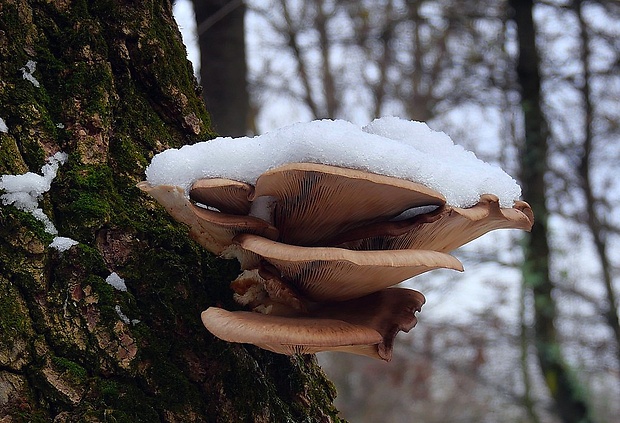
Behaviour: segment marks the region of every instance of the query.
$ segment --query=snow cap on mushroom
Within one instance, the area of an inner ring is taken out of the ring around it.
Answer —
[[[317,163],[366,171],[416,182],[441,193],[445,196],[449,205],[460,207],[468,207],[474,205],[482,194],[492,193],[498,196],[502,207],[511,207],[522,193],[516,181],[499,168],[477,159],[474,154],[453,143],[444,133],[431,130],[426,124],[389,117],[376,120],[364,128],[339,120],[325,120],[294,124],[255,137],[221,138],[165,151],[155,156],[146,171],[147,179],[152,185],[176,185],[188,191],[194,181],[205,178],[225,178],[254,185],[260,175],[268,170],[290,163]]]

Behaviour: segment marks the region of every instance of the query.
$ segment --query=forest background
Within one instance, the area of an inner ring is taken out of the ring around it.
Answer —
[[[342,420],[396,422],[617,422],[620,414],[619,213],[618,165],[620,157],[620,5],[616,0],[464,1],[194,0],[195,15],[181,23],[187,29],[194,20],[200,53],[192,69],[169,0],[0,0],[0,411],[1,422],[338,422]],[[221,341],[205,330],[198,316],[211,305],[237,309],[228,283],[239,274],[238,264],[211,255],[188,237],[187,229],[136,187],[155,153],[221,136],[255,134],[302,119],[344,118],[362,126],[382,114],[423,121],[517,177],[537,219],[530,234],[498,230],[456,253],[466,266],[465,273],[436,272],[406,283],[424,293],[428,300],[412,333],[400,337],[391,364],[343,355],[319,355],[320,362],[338,386],[338,412],[332,403],[337,394],[312,355],[281,356],[249,345]]]
[[[535,422],[578,421],[615,422],[620,414],[620,349],[619,294],[620,188],[617,177],[620,160],[620,5],[613,1],[443,1],[362,1],[294,0],[202,1],[177,0],[174,10],[198,78],[210,81],[225,74],[220,84],[209,84],[203,93],[219,135],[255,135],[295,122],[316,119],[346,119],[362,126],[378,116],[392,115],[427,122],[482,158],[504,168],[524,185],[524,199],[533,203],[539,228],[530,237],[511,232],[490,234],[455,253],[466,266],[465,275],[438,271],[405,283],[428,296],[419,324],[410,335],[399,337],[393,362],[388,365],[349,355],[323,354],[318,358],[339,391],[336,404],[344,417],[356,422],[423,422],[496,421]]]

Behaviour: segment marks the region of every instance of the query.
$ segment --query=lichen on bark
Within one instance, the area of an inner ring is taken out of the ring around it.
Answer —
[[[0,63],[0,114],[10,130],[0,133],[0,174],[38,173],[46,158],[61,150],[70,156],[39,203],[61,234],[80,242],[64,253],[48,247],[52,237],[30,214],[6,205],[0,205],[0,400],[0,417],[12,422],[43,421],[69,422],[84,421],[152,422],[252,421],[307,422],[339,421],[332,403],[335,392],[312,357],[285,357],[241,345],[231,345],[213,338],[201,325],[199,312],[214,304],[234,307],[228,283],[239,272],[235,263],[214,258],[188,238],[186,228],[172,221],[164,211],[135,187],[151,158],[159,151],[214,137],[210,123],[167,0],[136,2],[115,0],[42,2],[21,0],[0,0],[0,54],[4,59]],[[104,281],[112,271],[125,279],[129,292],[117,291]],[[36,88],[19,70],[30,60],[37,62],[33,76],[41,85]]]

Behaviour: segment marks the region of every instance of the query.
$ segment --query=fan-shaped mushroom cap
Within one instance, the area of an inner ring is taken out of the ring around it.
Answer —
[[[342,302],[319,304],[317,308],[310,311],[311,315],[321,318],[342,320],[352,324],[369,327],[381,333],[383,341],[374,348],[374,354],[364,353],[387,361],[391,360],[394,341],[399,331],[408,332],[418,323],[414,312],[419,312],[426,299],[419,291],[403,288],[387,288],[360,298]]]
[[[213,232],[214,237],[218,236],[222,245],[230,245],[235,235],[242,233],[248,233],[259,234],[270,239],[275,239],[278,235],[278,230],[263,220],[252,216],[243,216],[226,214],[198,207],[190,204],[190,209],[204,226]]]
[[[495,229],[514,229],[531,230],[534,220],[532,210],[527,203],[520,201],[516,202],[513,208],[500,208],[498,198],[494,195],[487,194],[482,196],[479,202],[471,208],[460,208],[448,206],[444,206],[433,212],[416,216],[408,220],[380,222],[346,232],[333,241],[339,247],[357,250],[406,249],[426,249],[443,252],[449,252]]]
[[[309,163],[293,163],[263,173],[258,179],[251,200],[263,196],[275,197],[277,201],[275,206],[273,223],[280,231],[279,241],[290,244],[310,246],[319,244],[345,230],[382,219],[389,219],[410,208],[427,205],[441,205],[445,203],[444,197],[439,193],[420,184],[396,178],[345,168]]]
[[[190,189],[189,194],[190,199],[197,202],[217,209],[223,213],[238,215],[248,215],[251,205],[249,198],[254,189],[251,185],[241,182],[228,179],[218,178],[212,178],[210,179],[201,179],[193,183]]]
[[[234,239],[241,249],[257,254],[271,264],[280,272],[283,279],[293,284],[303,295],[314,301],[341,301],[360,297],[396,284],[406,279],[437,268],[445,268],[462,270],[462,264],[455,258],[445,253],[423,250],[371,251],[353,251],[339,248],[325,247],[300,247],[275,242],[259,236],[248,234],[241,234]]]
[[[399,331],[408,332],[417,322],[415,312],[420,310],[425,300],[419,292],[402,288],[393,288],[383,290],[361,298],[343,302],[328,304],[320,304],[308,314],[289,315],[285,316],[247,312],[231,312],[215,307],[211,307],[201,314],[204,326],[217,337],[230,342],[249,343],[274,352],[288,355],[296,353],[313,353],[325,351],[341,351],[378,358],[387,361],[391,360],[394,339]]]
[[[188,225],[190,229],[190,236],[208,250],[218,255],[224,253],[232,243],[232,239],[238,234],[246,232],[260,234],[267,237],[275,239],[278,233],[277,229],[261,219],[249,216],[230,215],[201,208],[194,205],[188,200],[180,187],[163,185],[153,186],[146,182],[141,182],[137,187],[149,194],[165,207],[169,214],[177,220]]]
[[[297,317],[284,317],[251,312],[240,311],[232,312],[215,307],[209,307],[201,316],[203,324],[213,334],[223,340],[230,342],[249,343],[277,353],[290,355],[297,353],[308,354],[330,350],[348,348],[356,346],[373,345],[379,344],[382,340],[381,334],[372,328],[351,324],[340,320]]]

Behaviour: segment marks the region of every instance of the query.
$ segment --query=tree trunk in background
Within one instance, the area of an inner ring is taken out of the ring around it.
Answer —
[[[583,152],[578,170],[581,181],[581,186],[586,202],[586,221],[594,243],[601,268],[602,280],[606,292],[607,304],[603,312],[606,320],[614,336],[616,344],[616,354],[620,365],[620,328],[619,303],[614,286],[613,266],[604,221],[597,210],[600,200],[595,197],[593,170],[596,164],[593,158],[595,151],[595,131],[593,123],[595,117],[594,100],[591,94],[591,81],[593,74],[591,64],[591,42],[583,11],[583,0],[573,0],[572,6],[579,23],[579,35],[581,43],[580,60],[583,65],[583,83],[581,92],[586,121],[584,126],[583,147]]]
[[[196,19],[199,49],[201,54],[200,75],[203,87],[203,97],[207,103],[207,107],[212,118],[214,130],[221,136],[247,136],[249,113],[249,97],[247,89],[247,70],[245,48],[245,31],[244,26],[245,6],[242,0],[192,0]]]
[[[552,293],[554,288],[549,271],[548,218],[549,214],[546,206],[545,175],[548,169],[547,160],[549,131],[542,108],[541,89],[541,80],[539,70],[540,62],[536,47],[535,27],[533,20],[533,0],[510,0],[517,29],[519,48],[519,56],[517,71],[521,92],[521,101],[525,125],[525,142],[521,152],[521,176],[523,187],[523,196],[531,205],[537,221],[524,243],[523,284],[532,292],[534,300],[534,338],[539,364],[545,381],[556,406],[558,414],[563,422],[591,422],[587,403],[583,397],[583,389],[575,378],[563,357],[554,322],[556,318],[556,306]]]
[[[335,392],[312,356],[287,357],[217,340],[202,327],[199,312],[214,304],[234,307],[228,285],[238,272],[235,262],[216,259],[187,238],[187,229],[171,220],[165,211],[135,188],[154,153],[214,136],[167,0],[128,1],[110,0],[63,2],[0,0],[0,116],[6,123],[9,132],[0,132],[0,174],[39,173],[46,158],[61,150],[70,157],[39,204],[62,235],[80,242],[64,253],[48,247],[52,238],[30,214],[5,205],[0,205],[0,420],[14,422],[73,422],[82,421],[151,422],[231,422],[338,421],[332,402]],[[114,271],[127,281],[128,292],[116,290],[104,280]],[[37,87],[23,76],[22,69],[30,59],[37,64],[32,76],[41,84]],[[204,87],[228,84],[217,78],[202,80]]]

